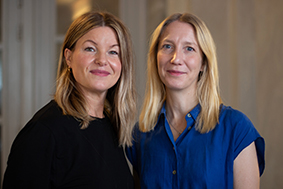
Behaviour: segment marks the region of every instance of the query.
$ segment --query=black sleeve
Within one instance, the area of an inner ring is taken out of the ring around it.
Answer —
[[[20,132],[13,143],[9,156],[6,170],[4,175],[3,184],[3,189],[46,189],[51,188],[51,180],[53,179],[51,176],[53,159],[54,155],[55,145],[55,141],[54,137],[48,127],[42,124],[36,123],[28,123]]]

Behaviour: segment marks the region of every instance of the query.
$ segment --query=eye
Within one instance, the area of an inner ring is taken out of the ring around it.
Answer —
[[[114,55],[118,55],[120,54],[116,51],[112,50],[109,52],[109,54]]]
[[[86,51],[95,52],[95,49],[92,47],[89,47],[85,48]]]
[[[167,49],[171,49],[173,47],[169,44],[164,44],[162,47],[162,48]]]
[[[194,48],[190,47],[186,47],[186,50],[189,51],[194,51]]]

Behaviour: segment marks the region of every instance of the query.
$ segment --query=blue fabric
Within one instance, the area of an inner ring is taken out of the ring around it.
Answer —
[[[221,105],[221,110],[219,122],[215,129],[207,133],[202,134],[195,130],[194,125],[201,108],[198,104],[186,117],[187,123],[187,127],[175,142],[173,136],[166,118],[165,104],[164,104],[155,127],[153,131],[144,133],[139,131],[137,122],[135,127],[134,136],[134,145],[126,150],[128,158],[139,175],[141,183],[141,188],[160,188],[164,189],[175,188],[192,188],[194,189],[213,188],[217,189],[222,188],[233,188],[233,161],[242,150],[254,141],[256,146],[260,172],[260,176],[263,172],[265,163],[264,158],[265,144],[263,139],[259,134],[249,119],[242,113],[230,107]]]

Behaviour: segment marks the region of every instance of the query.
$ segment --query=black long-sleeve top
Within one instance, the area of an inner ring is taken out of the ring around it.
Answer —
[[[108,117],[101,119],[97,118],[91,122],[87,129],[80,129],[80,123],[71,116],[63,115],[56,102],[52,100],[34,115],[34,116],[19,133],[13,143],[8,160],[3,182],[3,189],[57,189],[61,188],[84,189],[91,189],[95,188],[104,189],[122,188],[121,189],[133,188],[133,179],[131,174],[122,148],[118,146],[118,141],[117,134],[112,126]]]

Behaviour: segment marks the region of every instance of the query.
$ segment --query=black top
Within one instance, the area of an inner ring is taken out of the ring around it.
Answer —
[[[125,189],[134,187],[133,179],[131,174],[122,148],[118,146],[118,139],[115,130],[112,126],[108,117],[101,119],[97,118],[91,122],[87,129],[80,129],[80,123],[71,116],[62,115],[62,111],[57,105],[55,101],[50,101],[47,105],[37,112],[34,116],[20,132],[13,143],[8,160],[8,165],[4,176],[3,189],[49,189],[57,188],[88,189],[99,188],[104,189],[111,189],[118,188]]]

